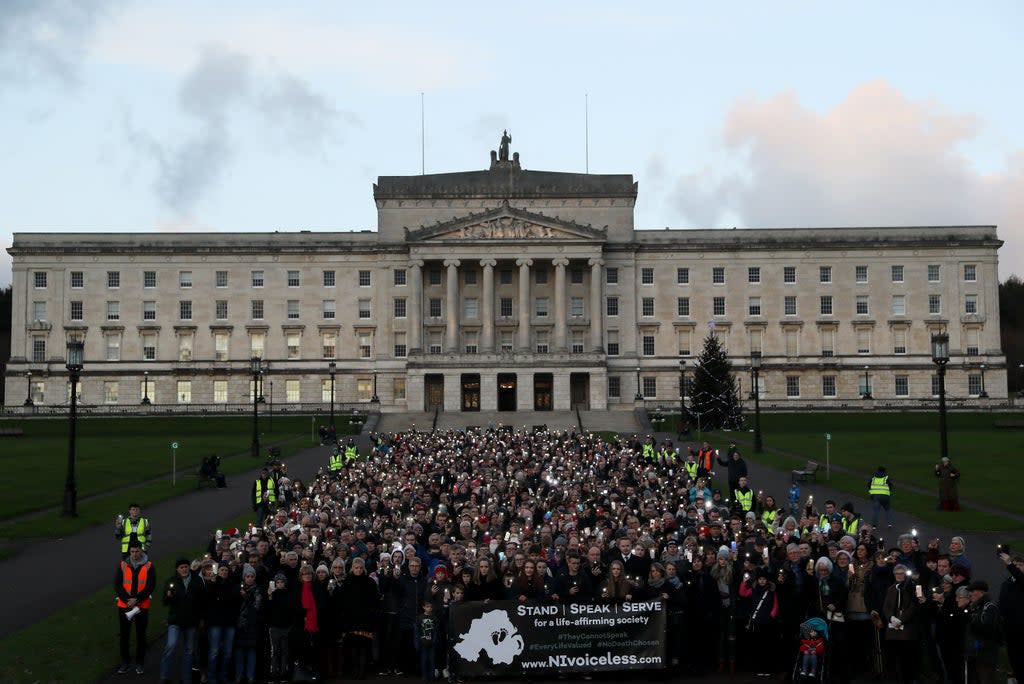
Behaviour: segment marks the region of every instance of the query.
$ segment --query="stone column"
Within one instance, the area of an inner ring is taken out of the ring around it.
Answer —
[[[519,266],[518,299],[518,325],[516,346],[518,351],[525,352],[529,350],[530,345],[530,268],[533,263],[532,259],[517,259],[515,265]]]
[[[456,259],[450,259],[442,262],[447,269],[446,294],[446,324],[445,351],[451,353],[457,352],[459,344],[458,333],[458,306],[459,302],[458,283],[458,268],[461,262]]]
[[[566,329],[567,314],[566,309],[566,295],[565,268],[568,264],[568,258],[555,258],[552,262],[555,268],[554,305],[553,311],[554,315],[554,336],[553,345],[555,353],[563,353],[567,350]]]
[[[482,298],[483,299],[481,308],[482,322],[481,347],[482,353],[494,353],[494,268],[496,264],[496,259],[483,259],[480,263],[483,269]]]
[[[422,341],[422,294],[423,290],[422,269],[424,262],[420,260],[416,260],[410,263],[409,272],[410,300],[408,304],[409,330],[409,353],[421,353],[423,348]]]
[[[587,261],[591,268],[590,281],[590,301],[589,305],[590,327],[590,350],[596,352],[603,352],[602,339],[602,328],[603,310],[601,304],[601,280],[603,260],[596,258]]]

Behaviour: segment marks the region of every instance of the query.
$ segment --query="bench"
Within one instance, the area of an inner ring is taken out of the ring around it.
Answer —
[[[195,476],[197,484],[197,489],[200,490],[205,486],[216,487],[217,483],[216,479],[208,475],[206,475],[200,470],[196,470]]]
[[[817,472],[821,465],[817,462],[809,459],[803,469],[795,469],[791,471],[792,481],[795,482],[807,482],[808,480],[812,480],[816,482]]]
[[[22,428],[0,428],[0,437],[19,437],[24,436],[24,432]]]

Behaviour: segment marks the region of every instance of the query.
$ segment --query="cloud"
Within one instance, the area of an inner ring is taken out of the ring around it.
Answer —
[[[91,0],[87,2],[62,2],[58,0],[6,0],[0,4],[0,88],[7,84],[34,85],[44,82],[54,82],[65,87],[77,84],[79,67],[102,19],[106,17],[117,3],[110,0]]]
[[[1012,151],[999,173],[984,174],[976,171],[961,149],[977,137],[984,123],[976,115],[951,113],[932,101],[912,101],[883,80],[861,84],[831,110],[820,113],[802,105],[796,95],[787,92],[763,100],[749,99],[736,104],[726,119],[719,140],[731,169],[723,172],[711,165],[677,177],[669,201],[686,219],[710,227],[731,213],[748,226],[826,226],[996,224],[1006,245],[1000,250],[1001,274],[1024,272],[1024,150]]]

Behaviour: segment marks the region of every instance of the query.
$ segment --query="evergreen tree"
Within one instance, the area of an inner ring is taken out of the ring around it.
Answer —
[[[705,430],[713,430],[722,428],[741,429],[743,424],[742,412],[729,360],[725,350],[712,329],[705,338],[703,349],[699,357],[693,382],[691,406],[695,418],[699,416],[701,428]]]

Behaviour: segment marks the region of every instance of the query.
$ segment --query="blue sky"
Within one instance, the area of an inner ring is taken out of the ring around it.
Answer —
[[[0,243],[19,231],[171,231],[356,230],[376,227],[372,185],[378,175],[416,174],[421,170],[420,101],[425,101],[425,166],[427,173],[483,169],[506,127],[526,169],[585,171],[585,104],[589,103],[589,171],[633,174],[639,183],[638,228],[997,224],[1005,245],[1000,251],[1000,275],[1024,274],[1024,94],[1019,86],[1024,50],[1018,36],[1024,13],[1020,2],[660,2],[387,3],[132,2],[125,0],[11,0],[0,4],[0,219]],[[10,283],[10,259],[0,257],[0,286]]]

